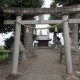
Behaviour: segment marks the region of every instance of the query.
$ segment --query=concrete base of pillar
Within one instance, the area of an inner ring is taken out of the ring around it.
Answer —
[[[19,78],[20,78],[22,74],[20,73],[16,73],[18,74],[9,74],[6,78],[6,80],[19,80]]]
[[[64,80],[79,80],[79,78],[78,78],[74,75],[63,75],[62,78],[63,76]]]

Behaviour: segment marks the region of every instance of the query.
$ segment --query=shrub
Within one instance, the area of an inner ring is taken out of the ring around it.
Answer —
[[[2,62],[8,60],[10,58],[8,56],[9,50],[0,50],[0,62]]]
[[[5,42],[5,46],[4,46],[6,50],[7,48],[9,51],[14,40],[14,36],[10,36],[12,37],[6,39]]]
[[[0,46],[0,50],[4,49],[4,46]]]
[[[5,49],[1,50],[0,51],[0,55],[8,54],[9,52],[9,50],[3,50]]]

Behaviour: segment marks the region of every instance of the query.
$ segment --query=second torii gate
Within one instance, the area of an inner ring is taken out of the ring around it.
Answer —
[[[39,9],[42,10],[38,12],[38,9],[29,9],[29,8],[26,10],[16,8],[18,9],[16,10],[12,8],[13,9],[9,8],[11,9],[4,9],[4,12],[7,13],[18,13],[19,14],[16,18],[16,20],[6,20],[5,19],[4,24],[14,24],[16,21],[15,34],[14,46],[13,57],[13,61],[12,70],[12,74],[17,74],[18,73],[17,69],[18,71],[18,65],[19,51],[19,44],[20,38],[21,24],[23,25],[26,24],[56,24],[63,23],[63,27],[64,39],[65,46],[66,60],[66,72],[68,75],[72,75],[73,74],[72,65],[71,50],[70,45],[69,32],[68,23],[80,23],[80,19],[68,19],[67,11],[65,14],[63,14],[62,19],[63,20],[22,20],[22,16],[20,15],[24,14],[28,14],[27,15],[30,13],[31,14],[35,13],[33,14],[44,14],[51,13],[52,15],[53,12],[57,13],[64,13],[63,10],[64,9],[56,9],[59,11],[54,10],[56,11],[53,11],[51,8],[51,11],[46,9],[45,8],[43,12],[43,9]],[[80,7],[77,8],[77,6],[75,11],[75,8],[71,9],[71,12],[70,10],[69,6],[67,10],[69,12],[73,13],[72,12],[80,12]]]

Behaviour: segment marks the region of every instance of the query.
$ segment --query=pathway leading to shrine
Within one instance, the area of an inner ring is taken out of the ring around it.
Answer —
[[[37,56],[35,57],[37,58],[31,61],[28,61],[23,64],[20,65],[19,69],[22,74],[22,77],[18,80],[63,80],[62,75],[65,74],[65,70],[66,70],[64,65],[63,64],[59,64],[59,55],[61,55],[54,50],[50,49],[37,49],[35,52]]]
[[[35,51],[36,57],[31,60],[32,59],[26,60],[22,63],[23,64],[19,63],[19,72],[23,73],[22,74],[22,76],[17,80],[63,80],[62,75],[64,75],[66,72],[65,64],[60,64],[59,61],[60,52],[59,54],[57,50],[49,49],[36,49]],[[10,63],[0,63],[0,80],[5,80],[6,76],[10,74],[11,72],[12,67],[10,66],[12,66],[11,62],[12,64],[11,60]],[[73,68],[75,74],[75,71],[80,71],[80,65],[73,65]]]

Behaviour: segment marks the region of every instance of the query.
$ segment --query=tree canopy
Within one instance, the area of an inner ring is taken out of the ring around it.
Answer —
[[[61,14],[51,14],[49,19],[52,20],[57,20],[62,18]],[[61,33],[63,30],[63,28],[61,24],[57,26],[58,31],[55,33]],[[51,24],[53,25],[50,25],[50,29],[49,27],[50,32],[55,32],[55,25]],[[58,7],[57,6],[57,4],[53,1],[50,6],[52,8]]]
[[[66,5],[64,6],[68,5],[66,6],[71,5],[80,4],[80,0],[54,0],[56,4],[57,3],[61,5]]]
[[[24,8],[33,8],[31,7],[36,8],[42,7],[42,6],[44,2],[44,0],[0,0],[0,9],[1,9],[0,12],[0,33],[5,33],[9,32],[14,31],[14,26],[16,25],[3,25],[4,19],[14,19],[12,20],[16,19],[16,16],[14,15],[8,14],[4,14],[2,9],[1,8],[2,7],[17,7],[21,8],[19,7]],[[5,47],[6,49],[10,49],[11,45],[12,41],[13,43],[13,38],[15,37],[11,36],[10,38],[5,40]],[[34,19],[34,15],[30,15],[29,17],[29,15],[27,16],[23,15],[22,19],[27,19],[25,20],[30,19]],[[21,41],[23,42],[24,28],[25,27],[22,27],[21,32]]]
[[[54,0],[56,4],[59,4],[64,6],[75,5],[80,4],[80,0]],[[80,40],[80,25],[79,23],[78,30],[78,40]],[[69,17],[74,15],[75,16],[77,14],[69,14],[70,16]]]
[[[43,0],[1,0],[0,3],[1,6],[8,7],[30,7],[28,8],[33,7],[41,7],[43,4]]]
[[[57,4],[65,6],[73,5],[78,4],[80,4],[80,0],[54,0],[53,2],[52,0],[51,7],[52,8],[58,7],[57,6]],[[53,19],[54,20],[61,19],[62,18],[61,14],[51,14],[50,17],[51,21]],[[54,33],[55,27],[54,29],[54,25],[51,25],[50,29],[51,33],[53,31]],[[61,25],[59,26],[58,27],[58,31],[62,32],[60,31],[62,31],[61,27],[62,29]],[[71,15],[72,15],[72,14],[71,13]],[[52,28],[52,26],[53,26],[53,27]],[[59,31],[59,29],[60,29],[60,30]]]
[[[33,8],[38,7],[42,7],[42,6],[44,2],[44,0],[0,0],[0,7],[18,7],[28,8],[35,7]],[[15,15],[5,14],[3,14],[3,10],[0,8],[0,33],[4,33],[9,32],[14,30],[14,26],[13,28],[14,24],[13,26],[11,25],[6,26],[8,25],[5,25],[4,27],[3,23],[4,19],[12,19],[10,18],[15,19],[16,18]],[[29,16],[25,17],[27,16],[23,16],[23,19],[26,19],[31,17],[31,18],[35,17],[33,15],[31,16],[32,15]]]

